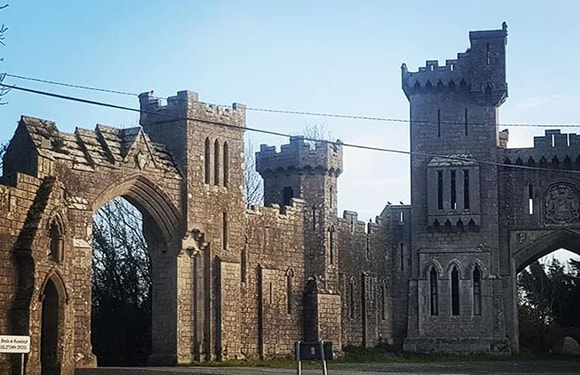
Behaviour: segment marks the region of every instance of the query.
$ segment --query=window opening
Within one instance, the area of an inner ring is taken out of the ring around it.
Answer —
[[[404,244],[402,243],[400,243],[400,268],[402,272],[404,269]]]
[[[316,207],[314,204],[312,207],[312,218],[313,230],[317,229],[316,228]]]
[[[205,182],[206,184],[210,184],[211,178],[211,171],[210,173],[211,167],[211,146],[209,138],[206,138],[205,143]]]
[[[50,225],[49,231],[50,243],[50,256],[51,260],[58,262],[62,261],[64,257],[64,242],[63,231],[57,220],[58,219],[54,219]]]
[[[528,186],[528,214],[531,215],[533,214],[534,207],[533,196],[533,187],[532,183],[529,183]]]
[[[464,209],[469,211],[470,207],[470,194],[469,196],[470,188],[470,181],[469,170],[464,170],[463,173],[464,182],[463,187]]]
[[[451,205],[451,209],[456,210],[457,208],[457,199],[456,188],[456,171],[451,169],[450,174],[450,193]]]
[[[438,315],[438,277],[437,272],[433,266],[430,272],[430,312],[432,316]]]
[[[289,268],[286,272],[286,279],[287,299],[287,312],[288,314],[292,314],[292,283],[294,275],[293,269]]]
[[[273,302],[273,287],[272,282],[269,282],[269,304],[272,304]]]
[[[350,284],[350,288],[349,292],[350,296],[349,307],[349,316],[352,320],[354,318],[355,308],[355,289],[354,280],[351,279]]]
[[[437,125],[438,137],[441,137],[441,113],[440,109],[438,109],[437,114]]]
[[[227,214],[228,213],[224,212],[222,214],[222,247],[223,249],[227,249],[228,231]]]
[[[454,266],[451,273],[451,287],[452,311],[452,315],[457,316],[460,314],[459,293],[459,273],[456,267]]]
[[[329,187],[329,207],[332,208],[333,208],[333,187],[331,187],[333,186]]]
[[[224,187],[228,187],[229,183],[229,150],[228,143],[224,141],[223,150],[223,185]]]
[[[214,143],[214,183],[215,185],[219,185],[220,181],[220,149],[218,140],[217,139]]]
[[[443,210],[443,171],[437,171],[437,205],[439,210]]]
[[[291,202],[291,200],[294,196],[294,193],[292,188],[287,186],[283,188],[282,193],[282,205],[286,206],[290,206]]]
[[[474,311],[474,315],[482,315],[481,292],[481,274],[478,266],[476,266],[473,271],[473,295]]]
[[[401,211],[399,213],[399,222],[402,223],[404,222],[404,213],[405,212]]]
[[[386,287],[384,283],[385,282],[381,283],[381,289],[380,293],[381,298],[380,303],[381,303],[380,308],[380,312],[381,320],[386,320]]]
[[[489,65],[490,65],[490,59],[491,61],[490,54],[490,47],[489,43],[486,43],[486,64]]]
[[[332,227],[328,229],[329,247],[329,258],[330,264],[334,264],[334,228]]]
[[[465,108],[464,115],[464,126],[465,136],[469,135],[468,134],[468,110],[469,109]]]
[[[370,260],[370,237],[371,236],[367,235],[366,240],[366,257],[367,261]]]

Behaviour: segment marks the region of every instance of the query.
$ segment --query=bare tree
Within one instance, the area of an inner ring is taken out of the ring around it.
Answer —
[[[303,130],[302,134],[307,140],[308,144],[314,144],[319,143],[316,141],[328,141],[332,139],[332,134],[324,123],[306,123]]]
[[[118,198],[106,203],[93,217],[93,240],[92,339],[94,350],[99,359],[99,363],[105,365],[135,365],[144,363],[151,349],[151,299],[152,273],[150,257],[142,229],[142,215],[137,209],[124,199]]]
[[[255,148],[253,143],[251,140],[247,140],[245,144],[244,174],[245,186],[244,190],[246,203],[248,205],[262,205],[264,196],[263,187],[263,181],[256,169]]]
[[[5,41],[4,43],[6,33],[8,29],[3,22],[0,27],[0,45],[5,46]],[[0,97],[1,97],[7,94],[9,90],[9,88],[4,87],[0,87]],[[3,83],[4,79],[6,75],[7,74],[3,73],[1,74],[0,75],[0,83]],[[0,6],[0,10],[2,10],[8,7],[8,3]],[[2,101],[0,101],[0,105],[6,104],[6,102]],[[2,57],[0,57],[0,61],[2,61],[5,59]]]

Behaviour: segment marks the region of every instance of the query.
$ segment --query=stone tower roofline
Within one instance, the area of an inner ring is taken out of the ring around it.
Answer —
[[[491,90],[495,101],[499,106],[507,96],[507,84],[505,80],[505,56],[504,47],[507,42],[507,25],[504,21],[500,30],[493,30],[473,31],[469,33],[470,45],[466,52],[458,53],[456,59],[445,60],[445,66],[439,66],[438,60],[427,60],[425,67],[419,67],[417,72],[410,72],[404,62],[401,67],[402,81],[402,88],[408,98],[415,93],[436,93],[445,90],[470,92],[476,94],[484,94],[487,90]],[[481,66],[481,61],[487,61],[487,67]]]
[[[312,147],[306,143],[303,136],[295,136],[290,138],[290,143],[281,146],[280,152],[277,152],[276,147],[263,144],[260,147],[260,151],[256,153],[256,170],[263,176],[268,174],[281,172],[290,173],[302,173],[308,170],[314,173],[322,173],[337,177],[341,174],[343,169],[342,146],[337,142],[318,142]]]
[[[193,119],[206,120],[204,121],[229,124],[244,127],[246,107],[244,104],[234,103],[230,106],[221,106],[200,102],[198,93],[187,90],[177,91],[177,95],[168,97],[166,103],[160,98],[155,97],[153,91],[146,92],[139,94],[140,110],[140,125],[144,126],[151,123],[166,122],[178,120]]]

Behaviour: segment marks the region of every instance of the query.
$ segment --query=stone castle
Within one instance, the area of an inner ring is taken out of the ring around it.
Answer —
[[[505,54],[507,29],[470,32],[470,49],[441,66],[434,60],[412,73],[402,65],[402,87],[410,103],[412,205],[387,205],[373,223],[361,222],[354,211],[337,216],[337,180],[342,171],[342,146],[337,143],[318,143],[313,147],[297,136],[279,150],[264,145],[256,155],[257,170],[264,179],[265,206],[247,208],[243,198],[245,107],[239,104],[226,108],[202,104],[194,92],[180,91],[163,105],[149,93],[140,95],[140,128],[122,129],[99,125],[93,130],[77,128],[72,134],[59,131],[53,122],[23,116],[4,156],[4,171],[0,187],[0,334],[31,335],[32,349],[26,360],[27,374],[72,373],[75,368],[96,366],[91,344],[91,229],[93,214],[105,203],[121,195],[143,213],[143,228],[153,264],[152,364],[171,364],[210,360],[292,356],[295,340],[332,341],[336,351],[348,345],[370,347],[385,342],[414,352],[515,352],[519,350],[516,290],[516,274],[533,260],[561,247],[580,253],[580,136],[552,130],[535,139],[534,148],[507,149],[507,132],[498,130],[497,110],[507,97]],[[0,373],[18,370],[19,357],[0,353]]]

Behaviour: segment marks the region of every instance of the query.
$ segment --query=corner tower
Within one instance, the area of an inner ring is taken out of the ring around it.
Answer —
[[[409,72],[406,65],[402,64],[402,88],[410,103],[412,230],[411,244],[412,260],[409,287],[409,312],[408,333],[404,345],[405,350],[422,352],[441,351],[509,351],[509,343],[506,338],[501,280],[499,276],[498,193],[497,149],[500,145],[497,123],[497,111],[507,97],[505,50],[508,29],[504,22],[501,29],[469,32],[470,48],[453,60],[447,60],[444,66],[439,66],[437,61],[429,61],[416,72]]]
[[[277,204],[281,206],[289,205],[292,198],[300,198],[305,200],[304,243],[307,268],[306,277],[316,277],[324,281],[326,287],[338,291],[337,282],[338,251],[336,241],[337,215],[337,179],[342,172],[342,149],[339,145],[323,142],[317,142],[313,147],[305,142],[303,137],[291,137],[290,143],[282,146],[280,153],[272,146],[261,145],[260,151],[256,153],[256,168],[264,180],[264,200],[265,205]]]

